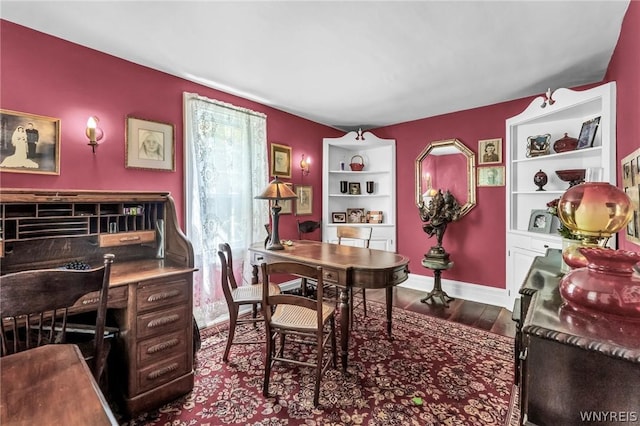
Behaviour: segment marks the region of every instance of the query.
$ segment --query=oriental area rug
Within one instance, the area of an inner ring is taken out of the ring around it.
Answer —
[[[272,370],[269,398],[262,397],[264,365],[264,344],[232,345],[228,364],[222,361],[228,323],[202,330],[202,347],[197,354],[195,384],[192,392],[156,410],[141,415],[122,424],[127,426],[148,425],[249,425],[253,426],[300,425],[422,425],[503,425],[509,422],[509,405],[513,390],[513,339],[471,327],[395,308],[393,312],[393,339],[387,338],[384,304],[367,301],[368,313],[364,318],[361,309],[357,309],[349,347],[349,364],[346,376],[339,367],[327,370],[322,380],[319,407],[313,407],[314,369],[276,362]],[[249,325],[237,328],[236,340],[254,334],[262,337],[265,329]],[[304,346],[303,351],[312,351],[313,347]]]

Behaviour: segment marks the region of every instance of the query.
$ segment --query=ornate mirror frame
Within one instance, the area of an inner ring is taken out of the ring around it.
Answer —
[[[429,154],[433,155],[434,150],[442,151],[445,154],[437,154],[440,155],[455,154],[459,153],[466,157],[467,168],[467,200],[457,200],[461,206],[461,217],[467,214],[476,204],[476,181],[475,172],[476,166],[474,153],[458,139],[449,139],[430,143],[418,156],[415,163],[415,174],[416,204],[419,206],[423,200],[422,195],[428,188],[423,187],[422,179],[423,175],[422,164]]]

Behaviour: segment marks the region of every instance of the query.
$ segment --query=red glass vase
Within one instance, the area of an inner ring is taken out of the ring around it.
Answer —
[[[640,261],[640,253],[622,250],[615,250],[603,248],[580,248],[579,250],[587,260],[587,267],[572,270],[561,279],[559,289],[562,297],[570,307],[580,311],[599,314],[603,313],[629,319],[640,320],[640,277],[633,274],[633,266]]]

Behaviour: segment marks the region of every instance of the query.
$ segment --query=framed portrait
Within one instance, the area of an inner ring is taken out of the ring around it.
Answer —
[[[497,164],[502,163],[502,138],[496,139],[478,140],[478,164]]]
[[[505,166],[495,166],[493,167],[477,167],[477,187],[500,186],[505,186]]]
[[[278,203],[281,207],[280,213],[278,214],[292,214],[293,212],[293,200],[289,199],[287,200],[279,200]],[[291,183],[284,183],[287,187],[293,191],[293,184]],[[271,203],[270,207],[273,206],[274,201],[271,201]]]
[[[332,223],[346,223],[346,212],[332,212]]]
[[[550,233],[553,219],[553,215],[546,210],[542,209],[531,210],[528,228],[528,231],[532,232],[545,233]]]
[[[381,211],[368,211],[366,217],[366,222],[369,223],[382,223],[383,219],[383,212]]]
[[[349,194],[354,195],[360,195],[361,193],[361,186],[359,182],[349,182]]]
[[[626,240],[635,244],[640,245],[640,172],[639,168],[640,160],[640,147],[623,158],[622,157],[620,165],[622,174],[622,185],[625,192],[631,200],[632,217],[626,228]]]
[[[274,143],[271,143],[271,156],[270,173],[273,177],[277,176],[281,178],[291,178],[292,174],[292,157],[291,155],[292,151],[291,147]]]
[[[126,117],[125,168],[133,168],[164,171],[175,171],[175,137],[173,124],[154,121],[133,117]]]
[[[527,142],[526,157],[535,157],[543,155],[548,155],[550,152],[550,141],[551,135],[549,134],[530,136],[527,138]]]
[[[581,149],[585,148],[592,147],[600,120],[601,117],[597,117],[583,123],[578,139],[577,149]]]
[[[8,110],[0,109],[0,172],[7,172],[56,175],[60,175],[60,119],[56,118]]]
[[[313,195],[312,186],[302,185],[297,185],[295,191],[298,197],[295,201],[296,203],[296,215],[311,215],[312,213]]]
[[[348,208],[346,213],[347,217],[347,223],[361,223],[365,221],[366,217],[364,208]]]

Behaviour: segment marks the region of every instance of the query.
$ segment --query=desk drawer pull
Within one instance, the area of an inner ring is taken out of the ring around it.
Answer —
[[[147,377],[148,379],[153,380],[177,370],[179,366],[178,363],[174,363],[170,365],[158,370],[150,372]]]
[[[150,295],[147,299],[148,302],[156,302],[162,300],[164,300],[175,297],[181,294],[181,291],[176,289],[176,290],[167,291],[165,292],[157,293]]]
[[[135,241],[140,240],[140,236],[132,236],[128,237],[123,237],[119,239],[120,242],[124,242]]]
[[[177,321],[180,319],[180,315],[176,314],[168,316],[164,317],[163,317],[150,321],[147,325],[148,328],[154,328],[159,326],[163,326]]]
[[[170,340],[151,346],[146,350],[147,354],[154,354],[168,349],[178,345],[180,343],[179,339],[170,339]]]

